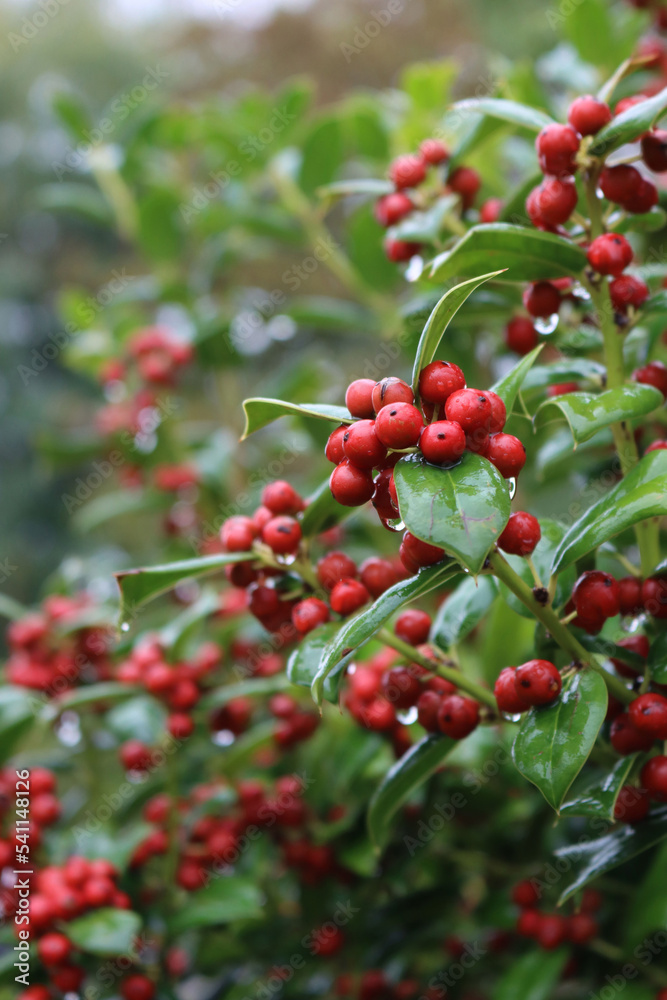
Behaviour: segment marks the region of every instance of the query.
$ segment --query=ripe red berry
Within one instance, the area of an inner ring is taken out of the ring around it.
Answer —
[[[471,168],[464,166],[457,167],[448,177],[447,183],[450,190],[460,195],[462,203],[462,210],[466,211],[471,208],[481,187],[481,178],[477,171]]]
[[[345,552],[333,551],[324,556],[318,561],[316,570],[319,583],[328,591],[332,590],[336,583],[345,578],[354,578],[357,574],[356,564]]]
[[[594,135],[612,119],[612,111],[606,103],[590,95],[585,95],[577,98],[572,102],[568,111],[568,122],[581,136]]]
[[[498,539],[498,546],[504,551],[510,554],[524,556],[531,555],[541,538],[541,532],[539,522],[533,515],[523,511],[518,511],[511,515],[506,526]]]
[[[422,432],[419,441],[419,447],[427,462],[435,464],[445,464],[458,462],[466,447],[466,436],[459,423],[448,420],[440,420],[426,426]]]
[[[527,710],[530,706],[523,696],[522,692],[516,686],[516,667],[506,667],[500,673],[494,685],[494,693],[499,711],[508,714],[518,714]]]
[[[648,286],[640,279],[627,274],[623,274],[611,282],[609,287],[613,308],[619,312],[626,312],[630,306],[636,309],[640,308],[649,296]]]
[[[415,187],[422,183],[426,176],[426,165],[421,156],[411,154],[407,154],[396,158],[390,166],[389,173],[389,177],[398,190]]]
[[[627,211],[634,214],[643,214],[648,212],[658,203],[658,192],[656,186],[643,177],[634,194],[625,201],[622,207]]]
[[[419,724],[428,732],[434,733],[439,732],[438,715],[442,700],[442,695],[436,691],[430,690],[426,690],[421,693],[417,701],[418,719]]]
[[[597,936],[599,929],[597,921],[588,913],[582,912],[573,915],[567,918],[567,939],[572,943],[578,945],[584,945]]]
[[[538,887],[530,880],[525,880],[516,884],[513,888],[511,895],[512,902],[523,909],[533,907],[539,902],[540,894]]]
[[[386,447],[400,450],[416,445],[419,439],[423,426],[422,414],[414,405],[404,402],[393,404],[383,407],[377,415],[375,429],[377,436]]]
[[[429,614],[419,609],[408,609],[400,614],[396,621],[394,628],[395,633],[399,638],[412,645],[418,646],[427,641],[431,626],[431,618]]]
[[[51,793],[42,793],[33,797],[31,805],[31,818],[40,826],[48,826],[53,824],[59,819],[62,809],[61,804],[57,797]]]
[[[434,138],[426,138],[420,145],[419,150],[421,155],[426,162],[432,165],[437,165],[446,161],[450,155],[448,148],[442,141]]]
[[[304,509],[304,502],[302,498],[287,481],[278,480],[266,485],[262,493],[262,505],[275,515],[295,515]]]
[[[305,635],[329,620],[329,610],[327,605],[320,599],[313,597],[309,597],[299,602],[292,610],[292,621],[300,635]]]
[[[647,791],[652,799],[661,802],[667,802],[667,756],[662,755],[658,755],[651,758],[643,767],[641,773],[641,784]]]
[[[386,457],[387,449],[378,438],[375,429],[375,421],[371,419],[362,419],[347,428],[343,437],[343,448],[345,456],[351,464],[360,469],[370,470],[379,466]]]
[[[661,361],[653,361],[642,367],[634,371],[632,377],[637,382],[643,384],[651,385],[660,390],[664,397],[667,398],[667,368]]]
[[[537,332],[531,320],[524,317],[518,316],[510,320],[505,329],[505,342],[508,348],[518,354],[523,355],[527,354],[537,346],[539,340]]]
[[[515,676],[515,684],[518,695],[526,701],[530,706],[540,706],[552,703],[561,691],[562,683],[560,673],[552,662],[539,659],[533,659],[518,667]]]
[[[567,918],[558,914],[542,914],[540,919],[536,937],[539,945],[546,950],[552,950],[558,947],[566,938],[568,926]]]
[[[120,749],[120,758],[123,765],[127,771],[136,771],[141,772],[146,770],[150,767],[151,761],[151,753],[149,748],[143,743],[137,740],[129,740],[122,745]]]
[[[424,401],[438,405],[442,405],[454,392],[465,388],[465,377],[463,371],[456,365],[446,361],[437,360],[432,362],[421,371],[419,379],[419,394]]]
[[[605,197],[612,202],[622,205],[634,198],[643,180],[642,176],[637,169],[629,165],[620,165],[612,167],[605,167],[600,176],[600,187]]]
[[[526,201],[526,211],[533,224],[538,227],[556,227],[566,222],[576,207],[578,198],[576,186],[572,180],[548,177],[537,187],[531,191]]]
[[[650,646],[648,639],[645,635],[639,634],[635,634],[618,640],[617,645],[630,651],[645,659],[648,657]],[[618,673],[622,676],[634,679],[637,675],[638,671],[641,672],[639,668],[634,668],[624,662],[620,659],[614,657],[610,657],[611,661],[614,665]]]
[[[661,440],[657,440],[653,442],[645,449],[645,453],[649,453],[654,451],[663,450],[667,450],[667,440],[663,439]]]
[[[372,400],[375,413],[379,413],[382,408],[392,403],[408,403],[412,404],[414,401],[414,395],[410,386],[403,380],[393,376],[389,376],[376,383],[372,395]]]
[[[540,168],[543,173],[559,177],[574,173],[577,168],[575,157],[579,149],[580,137],[571,125],[554,124],[545,127],[539,134],[536,140],[536,147]]]
[[[650,798],[647,791],[630,785],[624,785],[620,790],[614,808],[614,819],[620,822],[634,824],[642,821],[648,813],[650,808]]]
[[[294,553],[297,549],[302,537],[300,525],[294,518],[287,516],[276,516],[266,524],[262,532],[262,540],[271,548],[274,553],[282,555]]]
[[[370,595],[361,581],[351,578],[344,578],[337,583],[331,592],[330,599],[331,606],[334,611],[342,616],[346,616],[356,611],[370,600]]]
[[[536,938],[541,923],[542,915],[535,909],[525,908],[519,915],[516,926],[517,931],[522,937]]]
[[[63,965],[69,958],[72,950],[72,946],[69,940],[64,934],[56,932],[50,932],[42,937],[38,942],[37,949],[39,957],[45,966],[56,966]]]
[[[600,274],[607,275],[619,276],[622,272],[631,262],[633,258],[632,248],[624,236],[617,233],[609,233],[596,237],[587,249],[587,259],[591,267]]]
[[[506,407],[501,397],[491,390],[484,390],[491,403],[492,411],[491,424],[489,430],[491,434],[496,434],[502,431],[506,421],[507,416],[506,411]]]
[[[644,609],[652,616],[660,619],[667,618],[667,577],[662,576],[660,577],[651,577],[645,580],[642,586],[642,601]]]
[[[490,438],[488,445],[483,455],[495,466],[504,478],[508,479],[518,476],[526,461],[526,453],[522,442],[514,436],[506,433],[498,433]]]
[[[78,966],[67,965],[52,971],[50,979],[52,983],[62,994],[79,993],[82,984],[86,977],[86,970]]]
[[[398,508],[394,502],[390,487],[393,481],[393,470],[390,468],[385,468],[380,471],[375,480],[375,487],[372,499],[372,503],[379,516],[382,521],[394,520],[398,515]]]
[[[343,437],[348,429],[348,425],[342,425],[333,431],[329,437],[325,450],[325,455],[328,460],[336,465],[340,464],[344,459],[343,442]]]
[[[637,614],[643,609],[642,592],[642,581],[636,577],[631,576],[618,579],[619,610],[621,615],[626,615]]]
[[[377,557],[370,557],[360,565],[360,579],[373,598],[377,598],[388,589],[398,582],[398,576],[392,563],[385,559]]]
[[[547,318],[559,312],[561,301],[561,296],[557,287],[549,281],[541,281],[529,285],[523,294],[523,304],[530,315],[536,318]]]
[[[629,714],[625,712],[620,712],[613,721],[610,728],[610,741],[616,752],[623,756],[651,749],[653,742],[653,737],[645,732],[639,730],[632,724]]]
[[[460,424],[465,434],[470,435],[477,431],[489,431],[493,415],[492,402],[484,391],[469,388],[456,391],[448,398],[445,404],[445,413],[448,421],[452,421]]]
[[[222,526],[220,534],[222,545],[227,552],[246,552],[250,550],[258,532],[251,518],[240,515],[229,518]]]
[[[422,247],[421,243],[413,241],[406,241],[394,238],[386,237],[384,244],[385,254],[390,261],[394,263],[402,263],[410,261],[416,255],[420,253]]]
[[[578,615],[585,620],[593,620],[601,617],[605,619],[617,615],[620,609],[619,592],[618,584],[614,577],[601,571],[594,570],[584,572],[578,579],[573,590],[572,599]]]
[[[134,974],[127,977],[120,985],[120,992],[125,1000],[152,1000],[155,995],[155,984],[145,976],[141,974]]]
[[[396,224],[414,209],[414,205],[412,201],[406,194],[401,191],[397,191],[389,194],[382,197],[376,202],[374,211],[375,217],[378,222],[384,229]]]
[[[479,220],[481,224],[489,224],[498,221],[501,215],[505,203],[501,199],[495,198],[491,198],[484,202],[480,209]]]
[[[641,141],[641,148],[643,160],[648,167],[655,172],[662,172],[667,171],[667,131],[657,129],[643,134]]]
[[[457,694],[447,695],[442,701],[438,713],[438,722],[441,732],[453,739],[463,739],[477,727],[479,720],[479,704],[475,701]]]
[[[403,537],[399,553],[403,563],[411,572],[415,572],[418,568],[436,564],[444,558],[444,551],[440,548],[423,541],[406,530]]]
[[[656,739],[667,740],[667,698],[657,693],[648,692],[639,696],[629,706],[628,713],[631,724],[640,731]]]
[[[359,379],[351,382],[346,391],[345,398],[345,404],[352,416],[364,419],[369,419],[374,417],[374,411],[372,401],[372,394],[375,384],[374,380],[370,379]]]
[[[360,506],[369,501],[373,495],[375,488],[371,472],[367,470],[362,470],[346,461],[344,461],[335,468],[330,477],[330,489],[335,500],[343,506]]]
[[[391,669],[382,676],[382,693],[389,703],[400,709],[406,709],[415,705],[423,690],[420,680],[416,673],[408,668],[399,666]]]

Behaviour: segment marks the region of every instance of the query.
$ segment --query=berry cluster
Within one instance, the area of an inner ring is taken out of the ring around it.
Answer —
[[[60,818],[62,810],[61,804],[56,794],[56,778],[52,771],[42,767],[33,767],[30,772],[30,797],[28,834],[20,838],[14,820],[13,807],[16,785],[16,772],[6,768],[0,772],[0,821],[8,830],[4,839],[0,839],[0,869],[11,866],[16,867],[14,863],[17,853],[25,853],[25,843],[29,842],[31,848],[38,848],[42,842],[42,830],[55,824]],[[2,910],[5,914],[9,911],[14,913],[18,900],[11,889],[1,889],[0,894],[2,901]]]
[[[519,714],[533,707],[538,707],[550,704],[558,697],[562,687],[561,675],[555,665],[547,660],[533,659],[516,668],[510,666],[502,670],[495,683],[494,692],[499,710],[507,714]]]
[[[194,355],[192,345],[177,336],[167,328],[155,326],[141,329],[131,336],[127,343],[124,357],[110,360],[105,365],[100,374],[100,380],[104,385],[125,380],[132,365],[142,382],[152,385],[173,385],[178,371],[192,362]]]
[[[595,915],[602,905],[602,898],[597,891],[589,888],[584,890],[578,911],[570,915],[543,912],[537,908],[540,898],[540,887],[532,880],[526,880],[515,885],[512,891],[512,902],[521,909],[515,926],[520,936],[532,939],[544,950],[552,950],[567,942],[580,946],[585,945],[598,936],[599,926]]]
[[[645,612],[657,619],[667,618],[667,576],[650,577],[643,581],[637,577],[629,576],[617,580],[609,573],[597,570],[583,572],[576,582],[571,599],[566,606],[566,612],[572,615],[572,623],[592,634],[598,633],[607,619],[617,616],[635,616]]]

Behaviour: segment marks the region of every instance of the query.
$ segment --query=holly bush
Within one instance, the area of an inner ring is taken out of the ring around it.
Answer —
[[[546,1000],[553,997],[665,1000],[667,928],[667,562],[660,553],[667,511],[665,194],[667,89],[666,8],[646,2],[615,8],[589,0],[549,12],[566,40],[534,64],[507,65],[460,97],[458,66],[448,61],[407,66],[393,92],[357,93],[321,109],[307,80],[290,80],[278,95],[250,90],[233,99],[142,107],[108,141],[90,142],[96,118],[73,89],[54,98],[53,117],[77,145],[36,197],[108,276],[98,291],[74,282],[61,289],[62,327],[17,372],[29,392],[52,363],[70,368],[89,388],[88,410],[45,429],[39,447],[67,484],[61,497],[76,534],[76,553],[51,577],[34,609],[5,596],[8,654],[0,696],[2,913],[0,968],[5,996],[42,1000],[74,995],[146,1000],[328,996],[381,1000]]]

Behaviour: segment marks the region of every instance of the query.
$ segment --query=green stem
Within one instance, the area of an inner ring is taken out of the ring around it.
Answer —
[[[438,674],[497,713],[497,706],[495,698],[492,693],[458,671],[445,666],[436,660],[422,654],[413,646],[402,640],[386,628],[379,632],[379,638],[382,642],[401,653],[407,659],[424,667],[433,673]]]
[[[591,668],[602,676],[610,692],[623,703],[630,703],[634,697],[621,681],[604,669],[561,622],[551,607],[540,604],[536,599],[531,589],[497,550],[489,558],[490,565],[497,578],[503,582],[545,627],[558,645],[576,661]]]

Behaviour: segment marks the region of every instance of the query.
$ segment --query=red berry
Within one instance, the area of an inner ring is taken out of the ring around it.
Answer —
[[[404,449],[416,445],[419,439],[423,426],[422,414],[414,405],[404,402],[387,405],[377,414],[375,429],[377,436],[386,447],[394,449]]]
[[[667,171],[667,131],[657,129],[643,134],[641,141],[641,148],[643,160],[649,168],[655,172],[662,172]]]
[[[637,577],[631,576],[619,579],[618,584],[619,606],[621,615],[628,615],[637,614],[643,610],[642,593],[642,582]]]
[[[127,771],[136,771],[141,772],[149,769],[151,762],[151,753],[148,747],[138,740],[129,740],[120,747],[120,758],[123,765]]]
[[[384,697],[397,708],[406,709],[415,705],[423,690],[419,679],[416,673],[405,667],[393,667],[382,676],[382,689]]]
[[[222,544],[227,552],[246,552],[250,550],[258,532],[251,518],[240,515],[229,518],[222,526],[220,534]]]
[[[528,319],[524,317],[515,317],[510,320],[505,329],[505,342],[509,349],[520,355],[526,355],[537,346],[539,340],[537,332],[532,322]]]
[[[600,274],[607,275],[619,276],[622,272],[631,262],[633,258],[632,248],[624,236],[616,233],[606,233],[593,240],[587,251],[587,259],[591,267]]]
[[[371,472],[367,470],[362,470],[346,461],[344,461],[335,468],[330,477],[330,489],[335,500],[343,506],[360,506],[369,501],[373,495],[375,488]]]
[[[567,938],[571,943],[579,945],[584,945],[597,936],[599,928],[597,921],[588,913],[578,913],[567,918]]]
[[[617,645],[639,655],[644,659],[648,657],[650,646],[646,635],[636,634],[618,640]],[[611,661],[614,665],[618,673],[625,677],[633,678],[634,679],[637,675],[639,668],[633,668],[618,658],[610,657]]]
[[[514,436],[506,433],[498,433],[491,437],[487,448],[484,453],[485,457],[496,467],[504,478],[508,479],[518,476],[526,461],[526,453],[522,442]]]
[[[105,905],[113,899],[116,890],[113,882],[110,878],[94,877],[87,881],[83,887],[83,897],[87,905],[91,907],[100,907]]]
[[[318,561],[316,570],[319,583],[327,590],[332,590],[336,583],[345,578],[354,578],[357,574],[356,565],[352,559],[343,552],[333,551],[324,556]]]
[[[385,559],[377,557],[370,557],[360,565],[360,576],[362,582],[373,598],[376,598],[398,582],[398,576],[392,563]]]
[[[375,487],[372,499],[372,503],[380,518],[384,521],[395,519],[398,515],[398,508],[394,502],[390,487],[393,481],[393,470],[389,468],[385,468],[380,471],[375,480]]]
[[[512,891],[511,898],[513,903],[523,909],[533,907],[540,901],[540,893],[538,887],[530,880],[524,880],[515,885]]]
[[[542,916],[537,910],[528,908],[522,910],[518,918],[516,928],[518,933],[522,936],[536,939],[541,922]]]
[[[574,173],[577,168],[575,157],[579,149],[580,137],[571,125],[552,124],[545,127],[539,134],[536,141],[536,147],[540,167],[543,173],[558,177]]]
[[[492,411],[492,417],[490,429],[490,434],[496,434],[502,431],[506,421],[507,416],[505,403],[496,393],[491,390],[484,390],[491,403]]]
[[[602,907],[603,899],[601,893],[594,889],[587,887],[583,892],[579,911],[587,913],[596,912]]]
[[[524,556],[531,555],[541,538],[541,532],[539,522],[533,515],[523,511],[518,511],[511,515],[505,528],[498,539],[498,546],[504,551],[510,554]]]
[[[365,419],[357,422],[347,428],[343,438],[343,448],[345,456],[351,464],[358,468],[370,470],[379,466],[386,457],[387,449],[378,439],[375,428],[375,420]]]
[[[575,585],[572,596],[573,603],[578,615],[585,620],[605,619],[617,615],[620,609],[618,582],[609,574],[596,570],[584,572],[578,579]]]
[[[600,188],[607,199],[623,206],[628,201],[635,197],[643,179],[638,170],[630,165],[619,165],[612,167],[605,167],[600,176]]]
[[[643,767],[641,773],[641,784],[647,791],[652,799],[661,802],[667,802],[667,756],[662,755],[658,755],[651,758]]]
[[[344,459],[343,440],[344,436],[348,429],[348,425],[342,425],[333,431],[329,437],[325,450],[325,455],[328,460],[336,465],[340,464]]]
[[[372,394],[375,384],[374,380],[370,379],[359,379],[351,382],[346,391],[345,398],[345,404],[352,416],[364,419],[369,419],[374,417],[374,411],[372,401]]]
[[[467,388],[456,391],[448,398],[445,404],[445,413],[448,421],[459,423],[467,436],[479,430],[488,432],[493,416],[493,410],[491,401],[484,391]]]
[[[480,209],[480,216],[479,221],[483,224],[489,224],[498,221],[501,215],[504,205],[503,200],[496,198],[491,198],[484,202]]]
[[[39,957],[45,966],[56,966],[63,965],[70,956],[72,948],[71,942],[63,933],[52,932],[43,936],[38,942],[37,949]]]
[[[469,167],[459,166],[448,176],[447,183],[450,190],[460,195],[462,203],[462,207],[463,211],[467,211],[473,204],[481,186],[481,178],[477,171]]]
[[[426,162],[432,165],[437,165],[446,161],[449,157],[450,153],[446,145],[440,140],[433,138],[428,138],[421,143],[419,149],[421,155]]]
[[[51,982],[62,994],[79,993],[80,988],[86,976],[85,970],[81,967],[67,965],[55,970],[51,974]]]
[[[619,312],[626,312],[628,307],[631,306],[636,309],[640,308],[649,296],[648,286],[641,280],[630,275],[624,274],[610,282],[609,288],[613,307]]]
[[[424,401],[438,405],[442,405],[454,392],[465,388],[465,377],[463,371],[455,364],[444,361],[436,360],[427,365],[421,372],[419,378],[419,394]]]
[[[667,618],[667,577],[662,576],[660,577],[652,577],[645,580],[642,586],[642,601],[644,609],[652,616],[660,619]]]
[[[643,214],[648,212],[658,203],[658,192],[656,186],[646,179],[642,179],[634,194],[626,200],[622,207],[627,211],[634,214]]]
[[[155,984],[145,976],[141,974],[134,974],[127,977],[120,985],[120,992],[125,1000],[152,1000],[155,995]]]
[[[379,198],[375,205],[374,213],[377,221],[383,228],[387,228],[397,223],[407,215],[414,209],[414,205],[410,198],[402,192],[398,191]]]
[[[335,585],[330,596],[331,607],[338,614],[346,616],[356,611],[370,600],[370,596],[364,585],[358,580],[351,578],[344,578]]]
[[[394,263],[402,263],[410,261],[413,257],[420,253],[423,244],[412,241],[406,241],[388,237],[384,241],[384,247],[387,258]]]
[[[526,701],[530,706],[540,706],[548,704],[554,701],[561,691],[562,683],[560,673],[552,662],[539,659],[533,659],[518,667],[515,676],[515,684],[518,695]]]
[[[508,714],[518,714],[527,710],[530,706],[523,696],[522,692],[516,687],[516,667],[506,667],[500,673],[494,685],[494,693],[499,711]]]
[[[299,602],[292,610],[292,621],[300,635],[305,635],[329,620],[329,610],[327,605],[320,599],[313,597],[309,597]]]
[[[33,797],[31,805],[31,818],[40,826],[49,826],[56,822],[60,817],[62,808],[59,800],[53,793],[43,793]]]
[[[399,190],[418,186],[426,178],[426,165],[422,157],[416,155],[408,154],[396,158],[390,166],[389,172],[389,176],[391,180]]]
[[[400,557],[407,569],[411,568],[408,562],[415,567],[414,572],[418,568],[435,564],[444,558],[444,551],[440,548],[423,541],[412,534],[408,530],[404,534],[400,549]]]
[[[577,98],[572,102],[568,111],[568,122],[581,136],[594,135],[612,119],[612,111],[606,103],[590,95],[585,95]]]
[[[565,940],[567,932],[568,926],[567,918],[556,914],[545,914],[541,916],[537,932],[537,942],[544,950],[552,950],[556,948]]]
[[[448,420],[440,420],[426,426],[422,432],[419,441],[419,448],[427,461],[434,464],[446,464],[458,462],[466,447],[466,436],[459,423]]]
[[[645,449],[645,453],[648,453],[659,450],[667,450],[667,440],[657,440],[653,442]]]
[[[438,713],[438,722],[441,732],[453,739],[463,739],[477,727],[479,720],[479,704],[475,701],[457,694],[446,696],[442,701]]]
[[[372,400],[375,413],[379,413],[382,408],[392,403],[408,403],[412,404],[414,401],[414,395],[410,386],[403,380],[396,377],[390,376],[376,383],[372,395]]]
[[[556,227],[566,222],[576,207],[578,199],[577,190],[573,181],[554,177],[548,177],[531,192],[526,201],[526,209],[529,217],[536,227]]]
[[[298,548],[302,537],[300,525],[294,518],[287,516],[276,516],[266,524],[262,532],[262,540],[277,554],[293,554]]]
[[[655,739],[667,740],[667,698],[659,694],[650,692],[641,695],[632,702],[627,710],[631,724],[641,732],[651,736]]]
[[[630,785],[624,785],[620,790],[614,808],[614,819],[620,822],[634,824],[642,821],[648,814],[650,807],[650,798],[647,791]]]
[[[382,732],[392,728],[396,723],[396,715],[394,707],[384,698],[378,698],[369,704],[364,706],[361,715],[361,720],[366,727],[374,731]]]
[[[660,390],[664,397],[667,398],[667,368],[661,361],[653,361],[642,367],[634,371],[632,377],[637,382],[643,384],[651,385]]]
[[[268,484],[262,492],[262,505],[275,515],[295,515],[304,509],[304,501],[288,482],[279,480]]]
[[[442,700],[442,695],[436,691],[430,690],[426,690],[421,693],[417,701],[418,719],[419,724],[428,732],[434,733],[439,732],[438,715]]]
[[[531,316],[538,318],[547,318],[559,312],[561,297],[559,290],[553,283],[545,281],[530,284],[523,294],[523,304]]]
[[[653,742],[653,737],[637,729],[632,723],[628,713],[620,712],[613,721],[610,730],[610,741],[616,752],[623,756],[651,749]]]
[[[395,633],[399,638],[412,645],[418,646],[427,641],[431,626],[431,617],[426,612],[416,609],[408,609],[400,614],[396,621],[394,628]]]

